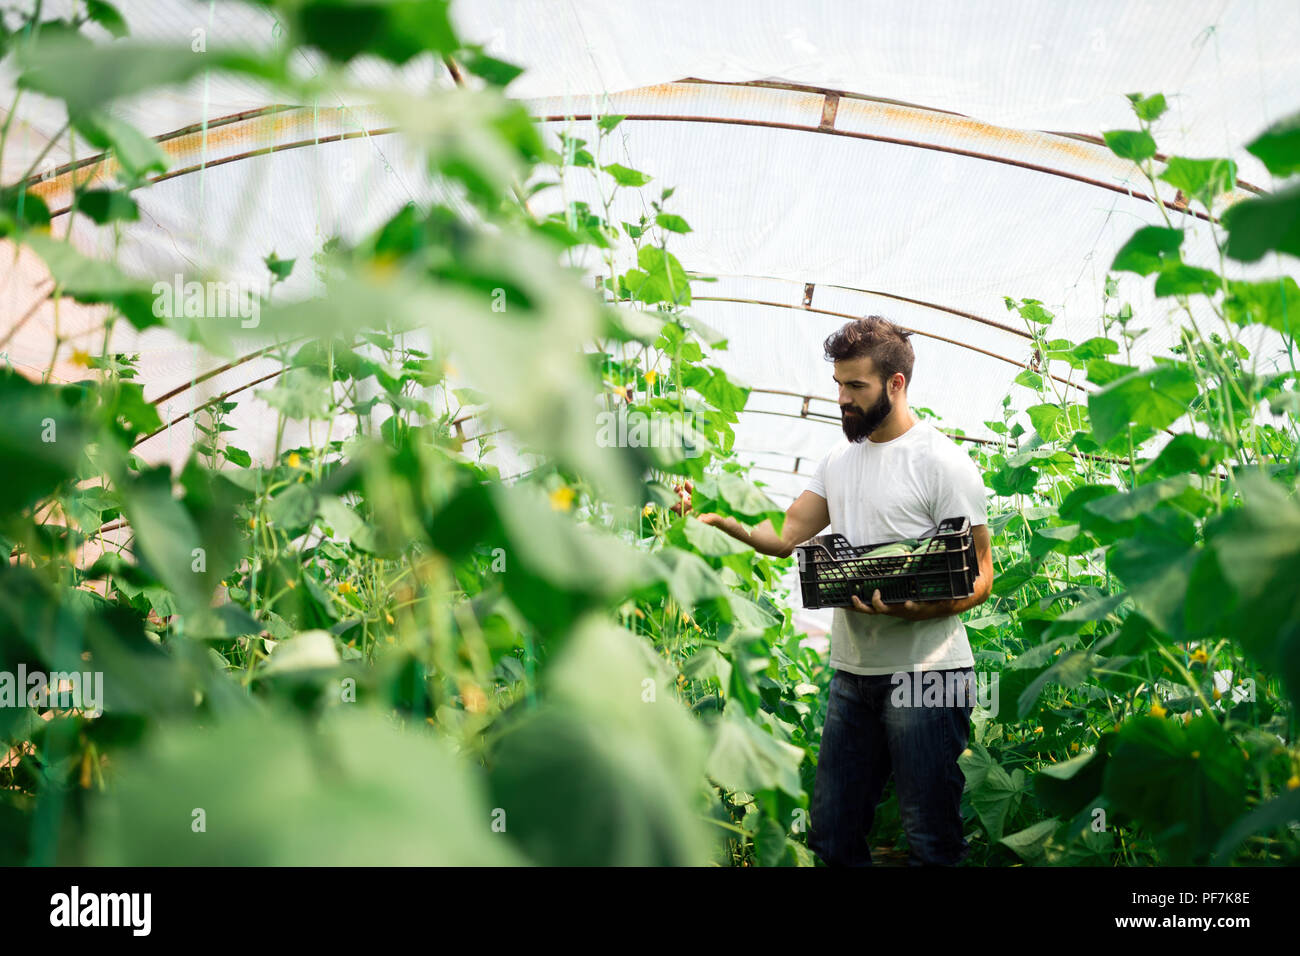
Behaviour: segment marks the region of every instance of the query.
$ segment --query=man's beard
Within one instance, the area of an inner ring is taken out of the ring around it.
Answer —
[[[845,436],[850,442],[857,443],[862,441],[875,431],[893,411],[893,403],[889,400],[887,392],[882,391],[880,397],[872,407],[864,412],[854,406],[842,406],[842,425]]]

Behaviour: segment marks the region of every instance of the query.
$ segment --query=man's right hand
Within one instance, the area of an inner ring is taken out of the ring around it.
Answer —
[[[678,494],[678,502],[669,509],[672,513],[684,516],[692,510],[693,482],[687,478],[683,483],[675,484],[672,489]]]

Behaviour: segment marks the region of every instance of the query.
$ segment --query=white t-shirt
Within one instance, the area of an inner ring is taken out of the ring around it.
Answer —
[[[926,421],[919,421],[891,442],[840,440],[822,460],[806,489],[827,499],[831,532],[842,534],[853,545],[876,544],[933,534],[945,518],[966,516],[972,527],[987,523],[986,489],[977,466],[955,442]],[[957,615],[915,622],[891,616],[864,614],[852,609],[835,608],[831,636],[831,667],[864,676],[974,666],[964,624]]]

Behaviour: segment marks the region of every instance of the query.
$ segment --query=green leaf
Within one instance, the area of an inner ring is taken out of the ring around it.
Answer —
[[[1019,494],[1031,494],[1036,486],[1039,474],[1030,464],[1011,467],[1005,467],[992,474],[989,479],[989,485],[995,494],[1006,497],[1010,497]]]
[[[316,47],[332,59],[344,63],[361,54],[373,54],[400,65],[421,53],[454,54],[461,45],[450,20],[447,0],[395,0],[385,3],[375,3],[364,0],[306,0],[289,8],[296,16],[292,21],[293,31],[302,42]]]
[[[1294,581],[1300,580],[1300,507],[1283,485],[1255,471],[1243,471],[1236,477],[1244,498],[1243,505],[1216,517],[1205,527],[1206,551],[1201,563],[1213,561],[1219,578],[1227,587],[1214,594],[1219,625],[1245,647],[1261,665],[1280,673],[1293,700],[1300,702],[1300,601]]]
[[[0,473],[0,518],[7,518],[15,512],[28,507],[76,474],[86,446],[97,433],[84,409],[67,400],[76,395],[77,390],[32,383],[11,369],[0,367],[0,406],[4,409],[5,427],[0,430],[0,459],[11,464]]]
[[[1202,438],[1193,434],[1183,433],[1174,437],[1151,462],[1144,466],[1141,472],[1144,480],[1172,476],[1183,473],[1210,474],[1227,455],[1227,447],[1217,440]]]
[[[1249,199],[1235,204],[1224,211],[1221,220],[1229,233],[1225,251],[1228,256],[1243,262],[1255,262],[1272,250],[1300,257],[1300,183],[1273,194]]]
[[[297,634],[287,640],[278,643],[269,658],[258,667],[256,674],[259,678],[290,675],[298,676],[304,673],[333,670],[342,663],[333,635],[323,630],[309,630]]]
[[[119,39],[126,37],[129,32],[125,21],[118,10],[111,4],[101,0],[86,0],[86,9],[89,20],[97,23],[109,32],[114,38]]]
[[[1156,142],[1146,130],[1139,131],[1107,131],[1102,134],[1106,144],[1116,156],[1139,163],[1154,156],[1156,152]]]
[[[608,133],[617,127],[627,116],[623,115],[610,114],[610,115],[601,116],[597,121],[598,127],[603,131]]]
[[[125,275],[114,263],[85,256],[68,243],[40,233],[27,232],[22,241],[42,258],[61,293],[86,304],[110,304],[116,306],[134,327],[141,330],[162,323],[153,313],[153,295],[150,285]]]
[[[46,203],[39,195],[33,192],[20,190],[17,186],[0,187],[0,237],[5,237],[20,229],[25,229],[32,226],[48,227],[50,220],[50,213]]]
[[[685,519],[683,527],[685,539],[700,553],[707,556],[718,556],[747,552],[749,548],[719,529],[688,515]]]
[[[192,51],[189,45],[144,43],[132,40],[97,45],[78,34],[42,30],[38,41],[19,50],[18,64],[21,70],[17,85],[66,102],[70,116],[77,122],[107,102],[157,87],[181,83],[204,70],[233,70],[271,77],[276,73],[270,66],[239,52],[213,51]],[[106,114],[99,114],[97,121],[105,120]]]
[[[694,607],[703,602],[715,598],[725,598],[729,591],[722,582],[717,572],[697,555],[671,546],[649,556],[658,573],[657,579],[672,597],[684,607]]]
[[[1011,775],[996,761],[983,745],[973,741],[957,760],[966,778],[966,788],[971,806],[977,813],[991,840],[996,842],[1002,838],[1004,825],[1009,816],[1013,816],[1026,789],[1023,770],[1015,769]]]
[[[688,233],[692,231],[691,227],[687,223],[685,219],[680,216],[672,214],[661,213],[656,216],[656,224],[667,230],[677,233]]]
[[[1275,831],[1280,835],[1284,829],[1288,829],[1300,820],[1300,790],[1289,790],[1267,801],[1262,802],[1227,829],[1216,846],[1213,855],[1215,862],[1226,862],[1230,854],[1248,837],[1262,832]]]
[[[1100,799],[1109,753],[1116,739],[1116,734],[1108,733],[1102,735],[1095,750],[1059,763],[1048,764],[1034,774],[1033,783],[1035,794],[1047,812],[1058,817],[1070,817],[1097,803]]]
[[[1000,595],[1011,593],[1034,577],[1036,566],[1033,562],[1021,562],[1010,567],[995,575],[992,591],[993,594]]]
[[[1198,199],[1208,209],[1216,197],[1232,192],[1236,185],[1236,163],[1229,159],[1190,159],[1174,155],[1169,161],[1165,169],[1158,178],[1171,184],[1188,196]]]
[[[1153,122],[1163,115],[1167,108],[1167,104],[1165,96],[1159,93],[1144,97],[1139,93],[1126,94],[1132,105],[1136,116],[1141,120],[1148,123]]]
[[[1221,286],[1221,277],[1212,270],[1189,266],[1181,262],[1168,262],[1161,269],[1157,276],[1154,290],[1156,297],[1164,297],[1195,294],[1211,296],[1218,292]]]
[[[1025,369],[1016,375],[1013,381],[1018,384],[1035,391],[1041,391],[1043,387],[1043,380],[1042,376],[1031,370]]]
[[[1300,286],[1290,275],[1256,282],[1228,280],[1229,294],[1223,302],[1227,316],[1238,325],[1261,324],[1294,338],[1300,329]]]
[[[1171,364],[1128,374],[1089,395],[1088,404],[1094,439],[1103,445],[1120,435],[1131,425],[1147,426],[1153,429],[1164,428],[1186,414],[1190,404],[1199,392],[1195,377],[1185,364]]]
[[[137,221],[139,217],[137,203],[125,190],[110,190],[98,189],[86,191],[77,198],[77,209],[97,224],[102,225],[114,221]]]
[[[291,368],[277,380],[273,388],[257,390],[254,394],[273,408],[283,412],[286,417],[292,419],[328,419],[332,382],[312,368]]]
[[[1026,862],[1036,861],[1044,855],[1046,843],[1055,834],[1061,823],[1055,819],[1049,819],[1032,825],[1016,833],[1004,837],[1000,842],[1010,848]]]
[[[1090,359],[1085,362],[1087,380],[1091,383],[1104,386],[1138,370],[1136,367],[1108,361],[1104,359]]]
[[[667,302],[672,304],[689,305],[691,301],[691,294],[689,278],[676,257],[656,246],[643,246],[638,253],[638,264],[646,277],[635,286],[629,281],[629,285],[638,300],[649,303]]]
[[[1246,147],[1249,152],[1261,160],[1274,176],[1285,177],[1300,172],[1300,111],[1275,122]]]
[[[283,530],[288,531],[304,528],[311,522],[316,510],[316,498],[307,484],[293,483],[272,498],[267,508],[267,515],[272,522]]]
[[[472,73],[482,78],[495,87],[503,89],[525,71],[522,67],[496,58],[479,51],[472,51],[461,55],[460,62]]]
[[[1153,226],[1146,226],[1137,230],[1118,252],[1110,267],[1111,271],[1125,271],[1144,276],[1161,270],[1169,263],[1177,262],[1179,250],[1184,237],[1184,230]]]
[[[723,472],[716,476],[708,476],[695,483],[694,496],[701,510],[715,510],[756,522],[766,518],[781,518],[785,514],[778,506],[750,481],[739,475],[729,472]]]
[[[653,177],[634,169],[616,163],[600,167],[606,172],[611,175],[620,186],[639,187],[644,185],[651,181]]]
[[[738,708],[730,706],[713,726],[714,740],[707,764],[709,776],[719,784],[730,789],[751,793],[778,789],[798,799],[804,793],[798,770],[804,756],[803,749],[775,738],[739,712]]]
[[[1089,676],[1093,667],[1093,657],[1088,651],[1076,650],[1063,653],[1057,657],[1054,663],[1037,676],[1018,697],[1017,706],[1018,718],[1023,720],[1033,709],[1040,695],[1049,683],[1068,688],[1076,686]]]
[[[272,274],[275,282],[284,281],[289,277],[296,263],[296,259],[291,259],[285,260],[278,257],[274,251],[262,260]]]
[[[514,843],[491,831],[492,807],[478,770],[453,754],[447,744],[429,732],[395,727],[384,715],[354,705],[329,709],[319,727],[308,728],[296,713],[248,708],[224,721],[161,722],[140,753],[127,755],[114,787],[92,801],[93,826],[88,829],[88,857],[103,866],[176,866],[489,865],[519,865],[525,862]],[[192,828],[195,807],[206,812],[207,833]]]
[[[521,847],[533,861],[546,865],[638,866],[705,865],[714,842],[696,808],[708,761],[708,740],[704,728],[670,692],[675,675],[643,638],[590,617],[582,621],[557,658],[547,664],[540,707],[507,721],[487,754],[493,806],[501,808],[511,843]]]
[[[1185,725],[1175,721],[1146,716],[1130,718],[1119,729],[1118,738],[1104,773],[1104,795],[1117,810],[1133,816],[1147,829],[1163,852],[1162,862],[1178,865],[1202,863],[1223,832],[1245,809],[1245,761],[1241,751],[1212,715],[1204,714]]]
[[[195,549],[207,550],[205,542],[191,515],[172,493],[170,471],[165,465],[130,479],[122,487],[124,510],[134,533],[133,548],[139,563],[174,594],[183,610],[193,612],[206,609],[215,583],[210,566],[205,572],[195,572]],[[205,557],[204,566],[212,564]]]
[[[94,146],[104,150],[111,149],[129,178],[138,181],[151,172],[164,172],[169,168],[170,160],[158,143],[116,117],[104,111],[97,111],[78,118],[74,125],[78,133]]]
[[[251,455],[246,451],[235,446],[227,445],[222,449],[222,453],[226,459],[237,466],[246,468],[251,465]]]
[[[720,688],[725,691],[729,687],[732,671],[731,663],[714,647],[705,647],[690,657],[682,666],[683,672],[688,679],[700,681],[716,679]]]

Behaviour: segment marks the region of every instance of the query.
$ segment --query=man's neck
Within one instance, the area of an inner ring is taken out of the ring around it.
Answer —
[[[874,432],[866,440],[873,443],[886,443],[899,437],[912,428],[919,420],[906,406],[896,408],[893,414]]]

